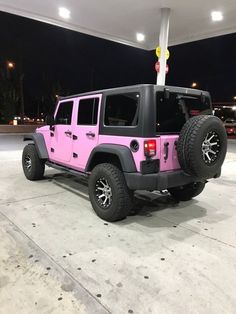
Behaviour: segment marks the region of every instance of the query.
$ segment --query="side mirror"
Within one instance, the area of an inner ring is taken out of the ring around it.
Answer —
[[[50,127],[50,130],[52,130],[54,125],[55,125],[55,120],[53,116],[51,115],[47,115],[45,120],[47,125],[51,126]]]

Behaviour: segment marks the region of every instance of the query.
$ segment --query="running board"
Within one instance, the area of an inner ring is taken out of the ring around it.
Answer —
[[[83,172],[77,171],[73,169],[69,168],[65,166],[59,165],[58,164],[47,161],[45,164],[49,167],[54,168],[58,170],[59,170],[71,173],[73,175],[77,176],[81,176],[88,177],[88,174]]]

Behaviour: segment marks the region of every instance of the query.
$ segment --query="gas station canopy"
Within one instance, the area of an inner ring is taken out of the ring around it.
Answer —
[[[154,49],[158,42],[159,31],[161,22],[161,8],[170,8],[170,19],[169,46],[236,32],[236,0],[147,0],[121,0],[117,1],[113,0],[66,0],[60,1],[56,0],[44,1],[20,0],[0,0],[0,10],[55,25],[114,41],[149,50]],[[215,12],[217,21],[213,21],[212,17],[212,13]]]

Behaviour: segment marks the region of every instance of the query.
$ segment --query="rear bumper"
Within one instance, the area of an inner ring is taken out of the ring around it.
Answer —
[[[200,179],[196,177],[191,176],[187,174],[183,171],[181,170],[177,170],[179,171],[159,172],[161,173],[151,174],[146,174],[144,175],[140,173],[124,173],[128,188],[132,190],[162,190],[173,187],[183,185],[194,182],[205,181],[205,179]]]

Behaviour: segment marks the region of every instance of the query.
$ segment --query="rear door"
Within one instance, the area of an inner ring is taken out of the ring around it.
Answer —
[[[72,120],[74,103],[74,99],[69,99],[71,100],[60,101],[57,107],[54,118],[55,118],[55,122],[54,131],[49,132],[51,136],[50,159],[56,162],[67,164],[71,161],[72,147]]]
[[[160,170],[163,171],[175,170],[180,168],[179,162],[178,161],[176,145],[179,136],[177,135],[161,135],[160,138]]]
[[[79,97],[75,109],[75,120],[73,126],[73,146],[72,161],[72,165],[80,170],[84,170],[91,152],[98,142],[99,130],[99,117],[102,95],[103,94],[97,94],[95,95]]]
[[[176,170],[180,168],[177,155],[176,145],[178,140],[179,134],[182,128],[188,119],[194,116],[202,114],[206,114],[207,115],[212,114],[210,99],[209,97],[203,97],[200,95],[192,95],[181,93],[170,92],[167,98],[164,92],[157,92],[156,97],[156,127],[157,135],[160,136],[160,171]]]

